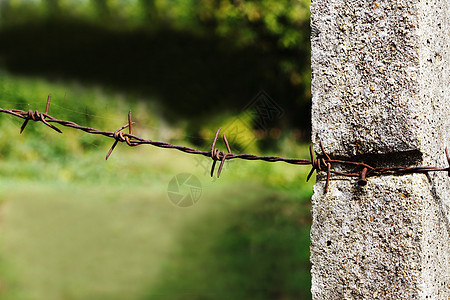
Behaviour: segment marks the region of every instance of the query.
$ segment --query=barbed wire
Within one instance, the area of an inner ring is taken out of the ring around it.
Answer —
[[[56,119],[48,113],[52,94],[48,94],[46,108],[44,113],[31,110],[25,111],[17,109],[4,109],[0,108],[0,113],[6,113],[20,118],[25,120],[20,129],[20,133],[22,133],[30,120],[43,123],[47,126],[61,134],[61,130],[52,124],[53,123],[83,131],[92,134],[100,135],[115,139],[106,156],[106,161],[119,142],[123,142],[132,147],[146,144],[161,148],[174,149],[187,153],[209,157],[213,160],[210,173],[213,178],[217,161],[221,161],[217,173],[217,178],[219,178],[224,164],[226,160],[236,159],[253,160],[260,160],[270,162],[283,162],[296,165],[311,165],[311,170],[307,177],[307,182],[315,171],[318,172],[322,171],[326,172],[326,178],[325,191],[328,191],[331,174],[358,178],[358,185],[363,186],[367,184],[367,177],[386,175],[398,175],[416,173],[422,173],[446,171],[450,178],[450,156],[448,148],[444,148],[449,167],[445,168],[426,166],[420,166],[410,167],[404,166],[382,167],[374,167],[363,162],[333,159],[325,152],[322,142],[319,143],[323,155],[315,157],[312,145],[309,146],[310,159],[285,158],[276,156],[261,156],[249,154],[235,154],[231,152],[231,148],[224,133],[222,136],[228,152],[220,150],[215,147],[221,128],[216,131],[210,151],[203,151],[189,147],[175,145],[168,143],[144,139],[133,134],[132,121],[130,110],[128,114],[128,123],[113,132],[99,130],[94,128],[79,125],[70,121]],[[353,168],[351,171],[338,171],[333,167],[337,165]],[[128,127],[128,134],[122,131]]]

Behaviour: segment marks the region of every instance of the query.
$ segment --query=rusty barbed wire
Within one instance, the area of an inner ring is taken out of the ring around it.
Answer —
[[[219,178],[224,164],[226,160],[236,159],[253,160],[260,160],[268,162],[283,162],[296,165],[311,165],[311,170],[306,178],[308,182],[314,172],[326,172],[326,178],[325,191],[328,191],[331,174],[358,178],[358,185],[363,186],[367,184],[367,177],[386,175],[398,175],[416,173],[438,172],[443,171],[447,172],[450,178],[450,155],[447,147],[445,153],[449,166],[445,168],[426,166],[421,166],[409,167],[405,166],[383,167],[374,167],[362,162],[333,159],[325,152],[322,142],[319,143],[323,155],[315,157],[312,145],[309,146],[310,159],[285,158],[276,156],[260,156],[249,154],[233,154],[225,134],[222,137],[227,148],[227,152],[219,150],[215,146],[221,129],[217,129],[210,151],[204,151],[184,146],[175,145],[168,143],[144,139],[133,134],[132,125],[131,110],[128,114],[128,123],[113,132],[103,131],[93,128],[79,125],[70,121],[56,119],[48,113],[52,94],[48,94],[46,108],[44,113],[31,110],[25,111],[17,109],[6,109],[0,108],[0,113],[6,113],[20,118],[25,120],[20,129],[20,134],[23,132],[30,120],[43,123],[47,126],[61,134],[61,130],[52,124],[53,123],[83,131],[92,134],[96,134],[115,139],[106,156],[106,161],[119,142],[123,142],[132,147],[146,144],[161,148],[174,149],[187,153],[210,157],[213,161],[211,168],[211,177],[213,177],[217,160],[220,164],[217,173],[217,178]],[[338,171],[333,168],[334,165],[353,167],[353,171]],[[128,134],[122,131],[128,127]]]

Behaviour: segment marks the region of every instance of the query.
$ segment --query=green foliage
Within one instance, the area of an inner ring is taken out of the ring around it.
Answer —
[[[272,70],[283,74],[295,88],[301,87],[306,92],[299,98],[302,102],[309,100],[309,90],[310,76],[309,65],[303,63],[309,52],[309,10],[310,0],[255,0],[251,1],[231,0],[131,0],[126,1],[108,0],[75,1],[65,0],[28,1],[23,0],[3,0],[0,9],[0,27],[10,27],[18,24],[48,20],[56,21],[61,20],[80,20],[121,32],[134,31],[160,32],[164,30],[172,30],[182,32],[188,32],[194,35],[220,38],[230,51],[234,48],[249,49],[253,48],[266,53],[268,59],[277,54],[279,70]]]
[[[280,48],[298,47],[304,38],[302,28],[302,26],[309,21],[309,1],[294,1],[290,0],[274,1],[269,0],[261,1],[234,1],[226,0],[222,1],[206,0],[197,1],[198,5],[196,10],[202,22],[209,23],[215,23],[217,32],[222,35],[235,37],[238,43],[249,44],[264,38],[268,33],[277,39]]]
[[[254,0],[250,1],[234,0],[122,0],[92,0],[88,1],[54,0],[29,1],[25,0],[3,0],[1,6],[1,22],[5,25],[21,22],[31,18],[60,18],[64,16],[71,16],[90,19],[100,22],[116,19],[125,22],[120,26],[141,26],[145,24],[155,26],[163,24],[177,27],[186,26],[198,29],[204,25],[215,25],[218,33],[226,35],[230,34],[242,36],[242,41],[251,41],[252,31],[261,26],[269,33],[277,35],[287,35],[279,42],[286,47],[294,45],[293,41],[299,38],[298,33],[288,32],[308,21],[310,0]],[[18,20],[14,20],[13,16],[23,16]],[[108,24],[104,26],[117,26],[117,24]],[[242,29],[241,33],[235,29]],[[288,41],[290,35],[292,40]]]

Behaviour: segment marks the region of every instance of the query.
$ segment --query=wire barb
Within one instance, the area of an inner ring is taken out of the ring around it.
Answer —
[[[130,122],[130,123],[125,125],[114,131],[113,136],[115,139],[114,143],[113,144],[109,150],[106,156],[106,159],[107,161],[112,152],[115,148],[119,141],[121,142],[125,142],[129,145],[132,146],[129,136],[123,134],[122,130],[128,127],[129,129],[133,123],[134,122]]]
[[[129,110],[128,116],[129,134],[132,135],[132,127],[131,114],[131,110]]]
[[[35,111],[29,110],[28,112],[16,110],[17,111],[21,112],[22,116],[21,117],[25,119],[25,120],[20,129],[20,134],[22,134],[24,130],[27,125],[29,120],[37,121],[41,121],[42,122],[47,126],[51,128],[59,133],[62,133],[62,131],[53,125],[47,122],[50,121],[45,119],[46,118],[52,118],[47,114],[39,113],[39,111]]]
[[[47,116],[49,109],[49,107],[51,99],[51,93],[49,93],[47,100],[46,108],[45,113]]]
[[[220,166],[219,166],[217,178],[219,178],[221,173],[221,171],[225,161],[226,161],[228,155],[232,153],[231,152],[230,147],[226,138],[225,134],[223,134],[223,139],[226,145],[228,152],[229,153],[224,153],[222,150],[221,153],[223,155]]]
[[[210,156],[213,160],[213,161],[210,174],[212,178],[213,177],[216,163],[218,160],[221,161],[217,174],[217,178],[219,178],[224,164],[227,159],[232,155],[230,147],[227,139],[226,138],[225,134],[223,134],[223,139],[225,144],[227,148],[228,153],[221,151],[215,147],[219,133],[221,129],[220,127],[216,132],[212,145],[211,150]]]
[[[25,120],[20,129],[20,133],[22,133],[30,120],[43,123],[57,132],[62,133],[63,132],[52,124],[53,123],[83,131],[92,134],[96,134],[115,139],[106,156],[106,161],[119,142],[126,142],[128,146],[135,146],[147,144],[157,147],[171,149],[175,149],[187,153],[209,157],[213,160],[211,171],[211,177],[213,177],[217,161],[220,161],[217,177],[219,178],[224,165],[225,161],[231,159],[260,160],[270,162],[283,162],[296,165],[311,165],[311,169],[307,177],[308,182],[314,172],[326,171],[325,193],[329,190],[330,183],[332,174],[350,177],[358,177],[357,184],[364,187],[367,183],[367,178],[373,176],[410,174],[412,173],[447,172],[450,178],[450,156],[448,148],[445,148],[445,154],[449,166],[444,168],[425,166],[419,166],[409,167],[405,166],[383,167],[374,167],[362,162],[347,160],[340,160],[331,158],[325,151],[323,144],[319,140],[319,144],[322,154],[319,156],[315,157],[312,145],[309,146],[310,160],[302,159],[285,158],[274,156],[260,156],[248,154],[232,154],[230,145],[224,133],[222,136],[228,152],[222,151],[216,148],[217,141],[221,128],[216,131],[210,151],[203,151],[188,147],[175,145],[168,143],[143,139],[133,134],[133,122],[131,116],[131,109],[128,113],[128,123],[113,132],[103,131],[97,129],[79,125],[70,121],[56,119],[48,114],[52,94],[48,94],[47,103],[45,113],[41,113],[31,110],[25,111],[17,109],[4,109],[0,108],[0,113],[6,113]],[[353,171],[337,171],[336,165],[342,165]],[[128,133],[124,133],[123,130],[128,127]]]

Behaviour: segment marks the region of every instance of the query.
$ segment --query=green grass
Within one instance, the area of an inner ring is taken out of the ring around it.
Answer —
[[[5,268],[0,273],[3,299],[183,299],[188,293],[197,299],[273,299],[273,294],[284,293],[286,299],[297,299],[299,295],[308,295],[309,277],[309,203],[301,199],[292,199],[282,192],[266,187],[257,182],[244,183],[227,180],[212,182],[198,174],[203,186],[203,195],[194,207],[179,208],[170,203],[166,193],[167,183],[170,178],[167,174],[141,185],[126,181],[118,185],[104,183],[97,186],[85,183],[22,182],[2,181],[2,197],[0,234],[1,238],[0,254]]]
[[[0,116],[0,299],[309,299],[309,243],[310,211],[309,200],[312,193],[312,183],[304,184],[309,168],[279,163],[244,161],[230,161],[226,163],[220,179],[211,179],[208,174],[211,161],[207,158],[146,146],[131,148],[123,144],[118,146],[107,162],[103,159],[113,140],[64,128],[62,135],[32,121],[23,134],[19,136],[20,121],[12,116]],[[175,136],[178,144],[188,145],[179,129],[166,127],[155,112],[135,98],[122,96],[93,87],[23,78],[4,77],[0,86],[0,108],[13,108],[19,105],[33,109],[45,107],[46,93],[53,91],[56,105],[50,109],[56,116],[111,131],[122,125],[129,107],[136,108],[137,132],[144,137],[171,141],[169,136]],[[193,173],[202,183],[202,195],[198,203],[188,208],[175,207],[167,197],[167,185],[174,175],[185,172]],[[292,157],[307,157],[307,147],[285,139],[281,141],[286,152],[276,154]],[[90,110],[88,118],[82,113],[85,107]],[[63,91],[69,91],[65,101]]]

